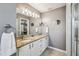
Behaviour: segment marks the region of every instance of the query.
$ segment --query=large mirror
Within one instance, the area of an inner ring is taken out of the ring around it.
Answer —
[[[22,15],[17,14],[16,23],[16,35],[19,36],[25,35],[29,35],[29,18],[25,17],[22,17]]]
[[[27,19],[21,18],[20,21],[20,35],[29,35],[29,19]]]

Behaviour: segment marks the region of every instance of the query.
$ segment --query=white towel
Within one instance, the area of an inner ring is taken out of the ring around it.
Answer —
[[[11,32],[11,39],[12,37],[11,46],[11,55],[15,53],[16,51],[16,44],[15,37],[13,32]]]
[[[14,33],[13,32],[9,33],[7,33],[3,32],[1,40],[1,55],[4,56],[9,56],[16,52],[16,44],[14,36]]]

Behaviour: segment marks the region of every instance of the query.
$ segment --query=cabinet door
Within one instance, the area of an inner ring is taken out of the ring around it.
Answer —
[[[49,41],[49,39],[47,35],[45,42],[46,42],[46,49],[48,47]]]
[[[41,38],[40,41],[40,49],[39,47],[40,51],[40,54],[42,54],[42,53],[45,49],[46,43],[45,42],[45,38]]]
[[[40,50],[40,54],[38,55],[41,55],[43,53],[44,49],[44,43],[42,42],[44,42],[43,38],[41,39],[40,40],[40,44],[39,48]]]
[[[42,51],[40,52],[42,52],[47,48],[48,44],[48,37],[44,37],[43,39],[42,37]]]
[[[32,43],[31,44],[31,56],[38,56],[40,53],[40,41],[39,40]]]
[[[47,44],[46,41],[46,37],[44,37],[43,40],[43,49],[45,49]]]
[[[20,48],[19,49],[19,56],[30,56],[30,44],[24,46]]]

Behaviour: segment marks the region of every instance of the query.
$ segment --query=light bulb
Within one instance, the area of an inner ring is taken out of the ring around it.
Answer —
[[[32,16],[33,14],[33,17],[35,17],[35,13],[33,12]]]
[[[20,12],[22,15],[23,11],[23,8],[20,8]]]
[[[30,16],[32,16],[32,12],[30,10],[29,12]]]
[[[27,8],[27,13],[26,13],[28,17],[29,15],[29,10]]]
[[[37,18],[37,14],[35,14],[35,18]]]
[[[29,9],[28,12],[29,16],[31,16],[31,11]]]
[[[28,17],[28,8],[25,8],[25,13]]]
[[[25,8],[25,12],[27,12],[27,8]]]
[[[38,14],[38,19],[40,17]]]
[[[22,12],[23,15],[25,13],[25,9],[23,7]]]

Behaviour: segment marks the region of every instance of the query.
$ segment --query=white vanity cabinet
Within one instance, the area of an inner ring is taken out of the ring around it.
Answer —
[[[48,47],[49,41],[48,35],[45,39],[45,47]]]
[[[47,48],[48,44],[48,37],[44,37],[38,40],[28,44],[20,48],[19,49],[19,56],[37,56],[41,55],[46,48]]]
[[[43,37],[45,38],[39,39],[41,40],[41,44],[40,49],[41,47],[41,54],[48,46],[48,37]]]
[[[36,56],[40,55],[40,47],[41,49],[40,44],[41,43],[40,40],[38,40],[36,41],[31,43],[31,56]]]
[[[19,56],[30,56],[30,52],[31,46],[32,45],[28,44],[20,48],[19,49]]]

